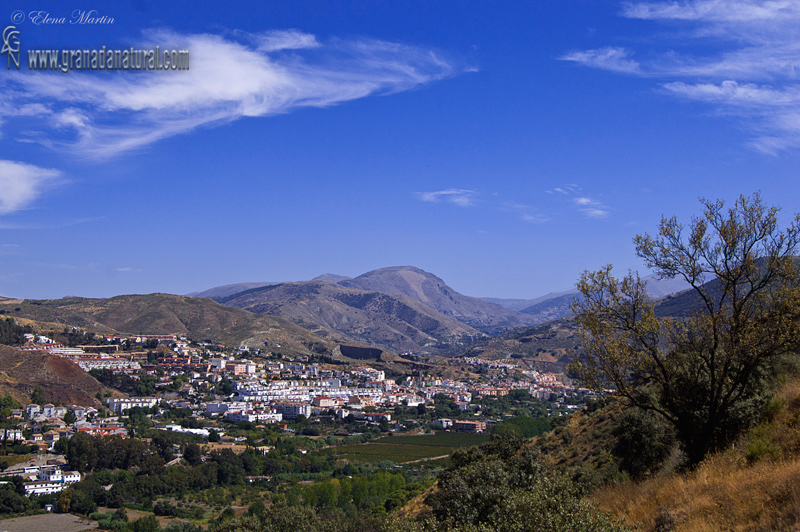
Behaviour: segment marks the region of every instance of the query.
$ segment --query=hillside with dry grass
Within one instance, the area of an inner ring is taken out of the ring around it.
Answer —
[[[783,385],[768,408],[763,421],[751,429],[727,450],[710,456],[693,471],[664,473],[640,482],[624,482],[598,489],[593,495],[602,509],[632,524],[638,524],[644,532],[706,532],[723,530],[739,532],[794,531],[800,529],[800,379],[795,378]]]
[[[273,346],[278,345],[299,353],[324,353],[332,351],[338,344],[332,339],[324,339],[282,318],[255,314],[244,310],[223,306],[209,299],[163,294],[126,295],[105,299],[82,298],[74,297],[52,300],[7,299],[0,297],[0,312],[6,316],[34,321],[40,325],[39,330],[47,330],[48,325],[58,327],[70,326],[101,334],[175,334],[187,336],[197,340],[211,340],[234,346],[242,344],[255,347],[263,347],[266,340]]]
[[[527,443],[525,447],[511,456],[517,457],[526,450],[534,451],[547,470],[561,475],[586,491],[585,501],[595,506],[614,521],[621,520],[633,529],[643,532],[707,532],[723,530],[737,532],[795,531],[800,529],[800,376],[794,376],[784,382],[765,411],[762,421],[746,432],[731,447],[710,455],[693,470],[681,469],[684,458],[675,445],[656,466],[636,480],[624,467],[625,457],[620,455],[619,443],[624,438],[623,429],[626,410],[621,401],[609,398],[591,408],[564,419],[550,432]],[[436,484],[425,493],[410,500],[398,515],[402,519],[423,520],[436,508],[430,504],[441,488]]]
[[[493,337],[478,340],[460,353],[464,356],[478,356],[485,359],[494,360],[511,357],[524,369],[543,371],[564,372],[574,353],[580,353],[580,340],[574,322],[569,319],[562,319],[528,327],[516,328]]]
[[[107,388],[73,363],[61,357],[38,351],[19,351],[7,346],[0,346],[0,395],[10,395],[23,405],[29,402],[30,396],[36,386],[42,387],[46,402],[63,405],[101,406],[94,396],[98,392],[105,392]]]

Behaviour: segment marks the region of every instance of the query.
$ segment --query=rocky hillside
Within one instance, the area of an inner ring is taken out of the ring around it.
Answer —
[[[535,320],[530,317],[481,299],[463,295],[453,289],[437,276],[412,266],[399,266],[379,269],[365,273],[353,279],[340,281],[341,286],[405,296],[416,300],[446,316],[454,318],[476,329],[488,334],[494,334],[516,327],[535,324]]]
[[[579,353],[579,337],[574,323],[568,319],[562,319],[541,324],[536,326],[520,328],[505,332],[497,336],[477,341],[459,354],[466,356],[478,356],[492,360],[511,358],[524,369],[543,371],[564,372],[574,353]]]
[[[0,395],[9,394],[23,405],[27,403],[35,387],[39,386],[43,389],[45,401],[60,405],[99,406],[99,401],[94,397],[97,392],[103,392],[107,389],[100,383],[69,360],[39,351],[19,351],[7,346],[0,346]]]
[[[415,300],[404,296],[344,287],[327,281],[308,281],[295,283],[286,283],[258,288],[230,296],[220,301],[226,305],[290,320],[321,336],[346,339],[396,351],[412,351],[432,353],[460,344],[468,343],[485,335],[451,317],[446,316]]]

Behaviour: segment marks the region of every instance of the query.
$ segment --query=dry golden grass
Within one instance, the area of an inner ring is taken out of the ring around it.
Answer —
[[[247,445],[241,445],[232,443],[222,442],[204,443],[202,449],[204,453],[209,453],[215,451],[222,451],[228,449],[232,451],[236,454],[241,454],[247,449]]]
[[[431,507],[425,503],[426,498],[437,489],[437,483],[431,486],[424,492],[412,498],[401,508],[397,511],[396,516],[405,519],[415,519],[431,511]]]
[[[725,530],[734,532],[798,530],[800,522],[800,460],[779,462],[763,461],[749,466],[745,459],[732,453],[725,453],[708,460],[692,473],[672,476],[666,479],[654,478],[642,483],[628,483],[607,488],[595,495],[601,508],[617,517],[624,517],[629,524],[640,523],[644,531],[695,531],[700,532]]]
[[[710,457],[692,472],[655,477],[640,483],[629,482],[604,488],[593,495],[601,509],[632,524],[639,524],[642,531],[665,532],[707,532],[724,530],[734,532],[800,531],[800,404],[800,381],[792,381],[783,386],[769,420],[756,427],[733,448]]]

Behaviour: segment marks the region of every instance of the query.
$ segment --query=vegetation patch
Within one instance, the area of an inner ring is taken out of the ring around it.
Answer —
[[[412,436],[392,436],[381,438],[374,442],[358,445],[350,445],[339,448],[337,452],[340,458],[356,462],[367,463],[383,461],[392,461],[398,463],[405,463],[448,455],[459,448],[482,444],[489,441],[489,436],[484,434],[461,433],[451,432],[440,432],[432,435]]]

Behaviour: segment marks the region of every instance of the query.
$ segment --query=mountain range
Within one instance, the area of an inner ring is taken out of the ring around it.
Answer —
[[[374,270],[353,278],[329,273],[321,275],[310,281],[275,283],[268,282],[229,284],[189,295],[211,298],[225,305],[245,309],[255,313],[279,316],[328,338],[344,338],[395,351],[415,351],[425,353],[438,353],[516,328],[532,326],[570,315],[569,304],[578,294],[576,289],[551,293],[536,299],[500,299],[470,297],[457,292],[436,275],[412,266],[396,266]],[[681,290],[680,284],[674,281],[660,281],[651,276],[648,280],[648,287],[654,297]]]
[[[329,338],[343,338],[399,352],[404,351],[433,352],[469,342],[486,335],[454,318],[442,314],[414,299],[402,295],[351,288],[326,281],[305,281],[264,286],[235,294],[219,300],[222,304],[247,310],[252,312],[282,317],[297,324],[318,335]]]
[[[413,266],[399,266],[374,270],[353,278],[326,273],[311,281],[280,283],[245,283],[214,288],[195,294],[200,297],[211,297],[220,303],[257,313],[283,317],[324,337],[340,337],[399,352],[406,351],[436,353],[514,328],[538,324],[540,319],[480,299],[463,295],[448,286],[441,278]]]
[[[293,352],[331,354],[341,344],[360,344],[388,351],[451,355],[463,352],[466,347],[515,329],[531,327],[567,315],[569,303],[575,296],[575,291],[553,293],[534,300],[514,300],[515,307],[533,302],[517,311],[494,302],[508,304],[507,300],[488,301],[460,294],[435,275],[412,266],[399,266],[374,270],[353,278],[334,274],[324,274],[311,281],[276,283],[265,282],[230,284],[195,293],[195,297],[164,294],[126,295],[103,299],[70,297],[56,300],[29,300],[0,298],[0,314],[34,320],[54,330],[68,326],[106,334],[180,334],[199,340],[212,340],[231,345],[282,347]]]

